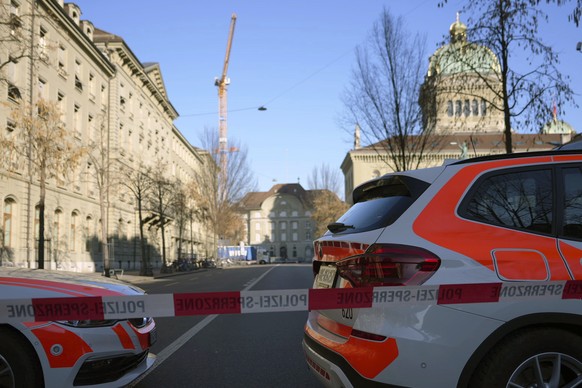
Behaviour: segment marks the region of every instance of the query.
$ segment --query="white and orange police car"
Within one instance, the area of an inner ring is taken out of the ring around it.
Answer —
[[[479,285],[500,283],[532,297],[518,300],[509,297],[495,303],[426,304],[426,294],[394,293],[407,303],[380,304],[367,308],[350,308],[310,311],[305,328],[303,346],[309,367],[326,386],[337,387],[517,387],[582,387],[582,302],[579,290],[574,298],[550,299],[538,298],[568,283],[572,287],[582,286],[582,155],[579,143],[557,150],[476,158],[459,161],[440,167],[388,174],[360,185],[353,192],[353,206],[333,224],[329,225],[326,234],[314,242],[314,288],[359,289],[386,287],[418,288],[451,285],[479,288]],[[527,288],[519,284],[533,284]]]
[[[0,388],[70,387],[122,387],[133,381],[153,365],[156,357],[148,352],[156,337],[156,327],[153,319],[144,317],[124,320],[85,320],[17,322],[0,323]],[[57,271],[32,270],[0,267],[0,301],[28,298],[38,301],[34,312],[44,314],[42,301],[75,297],[96,300],[100,297],[144,294],[142,290],[130,285],[98,276],[65,273]]]

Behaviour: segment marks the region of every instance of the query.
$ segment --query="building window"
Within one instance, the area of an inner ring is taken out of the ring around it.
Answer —
[[[3,243],[4,247],[12,247],[13,223],[15,202],[12,198],[7,198],[4,202],[3,227],[3,232],[4,234],[3,239]]]
[[[65,96],[62,92],[58,92],[57,97],[57,105],[59,109],[62,116],[64,116],[66,112],[65,100]]]
[[[18,77],[17,72],[17,66],[18,60],[10,56],[6,65],[6,79],[8,86],[8,97],[11,101],[16,102],[21,99],[21,94],[19,88],[16,86]]]
[[[69,248],[71,252],[75,252],[76,250],[76,243],[77,237],[76,233],[77,227],[78,217],[78,213],[76,212],[72,212],[71,216],[71,220],[69,238]]]
[[[101,91],[100,102],[104,108],[107,101],[107,99],[106,86],[102,84],[101,87]]]
[[[81,107],[75,103],[73,112],[74,116],[74,125],[75,135],[77,138],[81,138],[81,126],[82,128],[81,119]]]
[[[92,115],[88,115],[88,126],[89,138],[91,141],[95,141],[95,133],[94,122],[94,118]]]
[[[456,100],[455,103],[455,115],[456,117],[460,117],[462,114],[462,101],[460,100]]]
[[[38,248],[38,244],[40,237],[40,206],[37,205],[35,208],[34,228],[35,244],[35,248]]]
[[[48,59],[47,50],[46,51],[47,31],[43,26],[40,26],[39,31],[39,42],[38,40],[39,52],[40,58],[45,61]]]
[[[38,80],[38,95],[40,99],[47,99],[47,87],[46,82],[44,79],[40,78]]]
[[[482,100],[481,103],[481,114],[482,116],[486,116],[487,114],[487,102],[484,100]]]
[[[20,14],[20,5],[17,1],[13,0],[10,3],[10,14],[15,16],[19,16]]]
[[[473,116],[478,116],[479,114],[479,108],[478,101],[475,99],[473,99],[472,104],[472,112]]]
[[[7,120],[7,122],[6,129],[7,133],[11,133],[15,131],[16,127],[16,126],[15,122],[11,120]]]
[[[469,117],[471,113],[471,111],[470,100],[466,99],[465,101],[464,99],[464,108],[463,113],[465,117]]]
[[[298,222],[296,221],[292,221],[291,223],[291,227],[293,230],[297,230],[298,228]]]
[[[95,78],[94,74],[90,73],[89,74],[89,96],[90,100],[94,101],[96,96],[96,85]]]
[[[12,35],[14,35],[16,30],[17,29],[22,26],[22,22],[20,18],[20,5],[17,1],[13,0],[10,3],[10,26]]]
[[[453,101],[452,100],[448,100],[447,103],[447,115],[450,117],[452,117],[454,113],[453,105]]]
[[[293,232],[292,235],[292,241],[298,241],[298,234],[297,232]]]
[[[57,209],[54,214],[53,231],[53,242],[55,249],[59,248],[60,233],[61,221],[62,211],[59,209]]]
[[[80,61],[76,60],[75,61],[75,86],[78,91],[82,91],[83,89],[83,85],[81,80],[82,78],[82,70]]]
[[[60,45],[58,51],[57,71],[60,76],[65,77],[67,76],[66,67],[66,48],[62,45]]]
[[[93,221],[91,217],[92,216],[87,216],[86,220],[85,233],[85,248],[86,252],[91,252],[92,242],[94,238]]]

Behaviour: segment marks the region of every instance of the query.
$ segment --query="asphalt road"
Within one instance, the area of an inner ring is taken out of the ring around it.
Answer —
[[[320,386],[307,367],[301,346],[307,312],[294,312],[242,314],[238,315],[215,315],[194,317],[156,318],[159,339],[151,350],[158,355],[158,361],[154,368],[133,386],[138,388],[183,387],[314,387]],[[312,286],[312,271],[310,265],[255,266],[207,270],[138,284],[150,294],[163,293],[287,289],[304,289]]]

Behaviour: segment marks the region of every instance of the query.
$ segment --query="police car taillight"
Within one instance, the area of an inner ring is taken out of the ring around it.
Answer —
[[[370,247],[366,253],[348,258],[337,262],[338,275],[350,282],[353,287],[421,285],[437,271],[440,265],[441,261],[436,255],[422,248],[396,244],[375,244]]]

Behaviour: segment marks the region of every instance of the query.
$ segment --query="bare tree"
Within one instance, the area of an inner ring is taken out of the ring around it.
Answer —
[[[229,139],[230,149],[227,155],[227,174],[221,174],[219,164],[219,139],[217,130],[205,128],[200,138],[203,148],[209,150],[208,159],[196,178],[197,188],[196,201],[205,210],[211,228],[215,235],[225,239],[235,239],[245,234],[238,233],[236,229],[242,229],[242,223],[236,209],[236,204],[249,192],[256,189],[256,181],[249,166],[247,149],[235,139]]]
[[[100,240],[103,259],[103,269],[106,277],[110,277],[110,266],[109,247],[108,243],[109,237],[109,197],[111,189],[115,186],[116,182],[114,174],[114,160],[110,158],[110,143],[109,132],[105,117],[102,116],[96,129],[94,139],[90,140],[88,156],[88,169],[90,177],[90,184],[94,184],[98,194],[99,200],[101,227],[101,233]]]
[[[150,198],[150,209],[155,212],[158,218],[156,224],[161,233],[162,255],[162,260],[163,264],[162,271],[167,271],[169,266],[166,249],[166,239],[165,232],[167,224],[172,221],[172,210],[174,206],[176,191],[175,192],[176,183],[167,178],[166,170],[168,166],[164,163],[158,162],[152,171],[152,194]]]
[[[144,219],[143,213],[153,189],[153,182],[150,178],[152,174],[152,168],[140,162],[137,168],[126,167],[121,170],[120,175],[122,177],[121,184],[129,190],[130,190],[134,197],[138,212],[140,239],[141,257],[142,261],[140,275],[145,276],[153,276],[150,259],[146,254],[146,240],[144,237],[144,227],[146,222]]]
[[[341,179],[339,169],[333,169],[329,164],[323,163],[319,166],[315,166],[312,171],[308,178],[308,189],[326,189],[332,192],[337,194],[339,196],[340,191]]]
[[[8,81],[9,87],[13,87],[9,69],[16,63],[22,59],[30,57],[31,53],[30,47],[28,43],[31,33],[30,28],[32,15],[26,14],[22,14],[15,9],[14,5],[10,2],[3,2],[0,6],[0,47],[2,47],[0,54],[5,54],[0,56],[0,81]],[[2,53],[5,49],[8,53]]]
[[[172,212],[178,234],[178,259],[182,259],[184,251],[183,242],[188,225],[192,226],[193,213],[192,213],[186,185],[179,181],[177,181],[174,186],[174,198]]]
[[[557,109],[562,110],[565,104],[573,102],[573,92],[569,85],[568,78],[563,76],[558,69],[559,57],[557,52],[549,45],[543,42],[539,29],[540,22],[549,20],[547,14],[540,8],[538,0],[497,1],[483,0],[474,0],[466,3],[462,10],[462,14],[468,14],[466,33],[466,39],[459,42],[459,50],[448,50],[452,62],[459,63],[468,68],[469,72],[455,74],[458,93],[467,96],[473,96],[471,88],[466,88],[465,84],[478,82],[481,87],[489,91],[489,99],[479,90],[479,98],[486,98],[488,108],[503,112],[506,153],[513,153],[512,128],[527,128],[536,130],[544,125],[551,116],[554,102]],[[474,55],[465,55],[466,51],[477,45],[485,47],[492,51],[499,60],[499,70],[494,72],[480,64],[489,62],[487,50],[471,50]],[[475,54],[482,57],[475,58]]]
[[[312,209],[312,218],[315,224],[315,232],[317,236],[323,235],[327,229],[327,226],[337,220],[349,207],[346,203],[339,198],[337,194],[339,192],[340,180],[338,171],[331,169],[328,164],[323,164],[313,169],[311,174],[308,178],[308,184],[310,191],[310,198]]]
[[[433,146],[433,132],[431,127],[423,128],[421,110],[418,103],[420,86],[425,72],[424,68],[426,39],[416,35],[412,35],[404,30],[404,23],[401,18],[395,19],[388,10],[384,9],[379,19],[374,25],[368,40],[356,49],[356,63],[350,84],[343,94],[343,101],[347,114],[345,120],[351,130],[356,124],[361,127],[363,137],[369,144],[373,144],[384,162],[394,171],[408,170],[417,168],[425,155]]]
[[[61,112],[56,103],[40,99],[33,105],[26,104],[22,101],[11,110],[11,119],[14,124],[13,132],[0,131],[0,146],[11,161],[10,168],[18,169],[23,161],[28,163],[30,176],[38,178],[40,187],[39,214],[38,268],[44,269],[45,223],[45,210],[46,188],[47,182],[52,179],[56,180],[57,186],[64,184],[68,173],[75,171],[79,162],[87,150],[73,137],[71,132],[66,130],[61,119]]]

